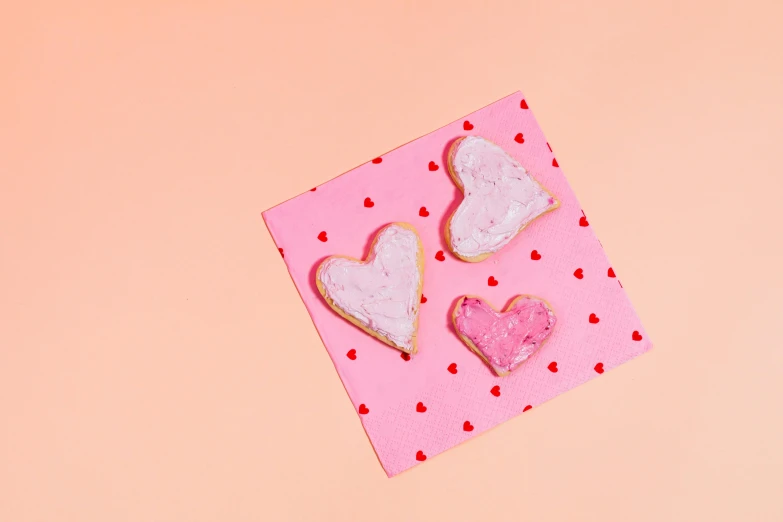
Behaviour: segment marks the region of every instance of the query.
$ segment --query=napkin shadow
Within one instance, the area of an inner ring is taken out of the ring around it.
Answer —
[[[462,191],[457,185],[451,175],[449,167],[449,151],[456,140],[463,138],[460,136],[449,141],[443,151],[442,158],[442,163],[444,167],[445,174],[449,179],[452,184],[453,190],[452,202],[441,216],[439,227],[440,232],[439,237],[439,241],[444,252],[451,254],[452,258],[457,260],[457,262],[464,262],[454,256],[446,243],[445,234],[447,224],[453,214],[464,199],[464,195]]]
[[[463,342],[456,330],[453,320],[453,315],[455,308],[457,304],[465,295],[460,295],[451,301],[450,305],[447,310],[446,319],[447,323],[447,327],[450,333],[462,344]]]
[[[311,289],[311,291],[317,295],[321,295],[316,284],[316,276],[318,269],[323,262],[331,256],[324,256],[317,261],[312,267],[309,273],[308,279],[308,283]],[[320,303],[328,308],[330,308],[323,299],[319,299]]]

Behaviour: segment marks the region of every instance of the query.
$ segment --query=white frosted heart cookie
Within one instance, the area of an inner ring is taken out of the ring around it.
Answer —
[[[323,261],[316,272],[316,284],[319,291],[331,308],[344,318],[383,342],[408,354],[416,353],[419,308],[422,292],[424,261],[423,247],[414,227],[406,223],[391,223],[378,232],[364,261],[344,256],[332,256]]]
[[[445,232],[447,245],[456,256],[465,261],[476,262],[482,261],[508,244],[522,229],[539,216],[560,206],[558,200],[540,184],[513,158],[495,143],[478,136],[468,136],[457,140],[452,144],[448,156],[448,168],[453,179],[464,195],[463,200],[447,222]]]

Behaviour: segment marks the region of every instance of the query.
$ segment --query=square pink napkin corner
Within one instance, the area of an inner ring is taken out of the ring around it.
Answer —
[[[263,217],[387,474],[391,477],[649,350],[652,346],[630,302],[522,94],[518,92],[356,168],[320,186],[262,213]],[[325,257],[338,254],[364,259],[371,240],[382,226],[398,221],[411,223],[419,232],[425,251],[424,285],[419,324],[419,353],[409,358],[358,329],[332,311],[319,294],[314,281],[315,270]],[[463,197],[449,176],[445,163],[449,144],[464,135],[481,135],[500,145],[562,202],[559,208],[537,219],[500,252],[482,263],[463,263],[451,254],[443,238],[444,224]],[[559,322],[548,342],[508,377],[499,377],[461,342],[451,327],[450,315],[457,299],[466,294],[480,295],[499,310],[518,294],[533,294],[550,302]]]

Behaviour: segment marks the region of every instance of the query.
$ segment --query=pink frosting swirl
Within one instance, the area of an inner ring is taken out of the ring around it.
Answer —
[[[498,375],[505,375],[511,372],[540,348],[543,343],[551,334],[556,323],[556,318],[552,310],[545,301],[529,296],[520,296],[505,312],[497,312],[480,298],[466,297],[457,306],[454,317],[454,325],[461,338],[470,342],[493,368]]]

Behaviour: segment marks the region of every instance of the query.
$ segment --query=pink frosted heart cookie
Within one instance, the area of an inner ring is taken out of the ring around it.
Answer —
[[[514,299],[503,312],[496,311],[481,298],[474,296],[464,296],[457,302],[452,315],[453,324],[457,333],[466,345],[492,367],[498,376],[506,376],[540,348],[551,334],[556,323],[556,318],[553,311],[547,302],[534,296],[521,295]]]
[[[422,244],[414,227],[406,223],[391,223],[378,232],[364,261],[344,256],[332,256],[323,261],[316,272],[316,284],[319,291],[331,308],[344,318],[383,342],[408,354],[416,354],[419,306],[422,294],[424,259]]]
[[[456,140],[451,147],[448,156],[448,169],[453,179],[464,195],[464,199],[448,220],[445,231],[447,245],[456,256],[465,261],[474,262],[482,261],[508,244],[522,229],[539,216],[560,206],[558,200],[532,177],[520,164],[500,147],[487,139],[477,136],[468,136]]]

